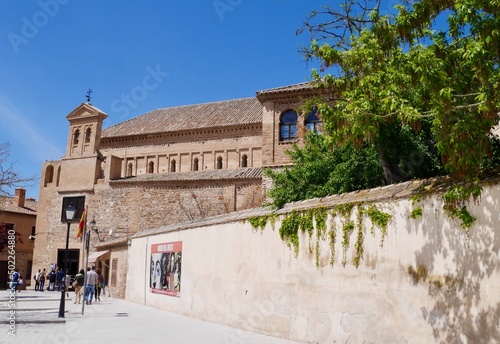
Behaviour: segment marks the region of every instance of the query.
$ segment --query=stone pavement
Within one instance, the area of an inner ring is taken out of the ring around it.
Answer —
[[[203,321],[154,308],[108,297],[101,297],[101,301],[94,302],[90,305],[86,305],[82,316],[82,305],[73,303],[74,293],[70,292],[65,302],[65,318],[58,318],[60,299],[61,294],[57,292],[38,292],[27,290],[15,294],[15,301],[11,302],[9,290],[0,290],[0,344],[22,344],[41,343],[45,344],[114,343],[124,344],[128,343],[163,342],[179,344],[201,343],[208,344],[222,343],[255,344],[291,344],[295,342],[240,330],[227,326]],[[11,325],[9,318],[13,309],[15,309],[15,325]],[[12,328],[15,329],[15,337],[9,334]]]

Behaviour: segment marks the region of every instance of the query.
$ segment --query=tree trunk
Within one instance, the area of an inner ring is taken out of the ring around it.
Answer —
[[[376,149],[380,160],[384,175],[385,183],[388,185],[400,182],[404,180],[403,176],[401,174],[398,170],[398,168],[391,163],[384,152],[381,148],[379,144],[375,144]]]

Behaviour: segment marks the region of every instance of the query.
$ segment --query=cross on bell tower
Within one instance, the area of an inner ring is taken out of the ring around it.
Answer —
[[[90,103],[91,97],[92,91],[93,90],[89,89],[86,94],[87,102],[89,105]]]

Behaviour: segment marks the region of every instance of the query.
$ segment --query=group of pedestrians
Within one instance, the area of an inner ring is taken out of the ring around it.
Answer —
[[[74,304],[81,304],[81,298],[82,292],[84,295],[83,301],[88,305],[92,304],[93,299],[100,301],[101,292],[105,289],[104,277],[100,269],[93,266],[91,268],[87,268],[86,276],[82,268],[76,276],[73,285],[75,292],[75,297]]]
[[[41,269],[38,269],[34,276],[35,284],[35,291],[43,291],[44,289],[45,282],[46,276],[46,269],[44,268],[42,272]]]
[[[48,274],[45,268],[43,270],[39,269],[38,270],[33,277],[35,281],[35,291],[44,291],[45,283],[48,280],[48,286],[46,290],[49,291],[56,291],[66,291],[67,296],[69,296],[68,292],[71,278],[67,270],[65,273],[62,267],[57,268],[53,267]]]
[[[101,293],[104,293],[105,287],[105,282],[101,269],[92,266],[92,268],[87,268],[87,274],[82,268],[76,276],[72,285],[75,291],[75,297],[74,304],[81,303],[81,296],[84,295],[83,301],[88,305],[92,304],[93,300],[100,301],[101,299]],[[56,291],[56,287],[59,292],[65,291],[67,296],[69,297],[69,289],[71,277],[68,273],[64,273],[63,269],[61,267],[57,268],[52,268],[48,274],[46,269],[38,269],[38,270],[33,277],[35,281],[35,291],[44,291],[45,282],[48,281],[47,291]],[[18,285],[22,284],[22,278],[17,269],[15,269],[11,277],[11,288],[18,291]]]

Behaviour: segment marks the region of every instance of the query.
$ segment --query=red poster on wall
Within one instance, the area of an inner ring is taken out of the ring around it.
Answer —
[[[180,297],[181,283],[182,248],[182,241],[177,242],[152,244],[151,249],[150,274],[150,292],[155,293],[173,296]]]

